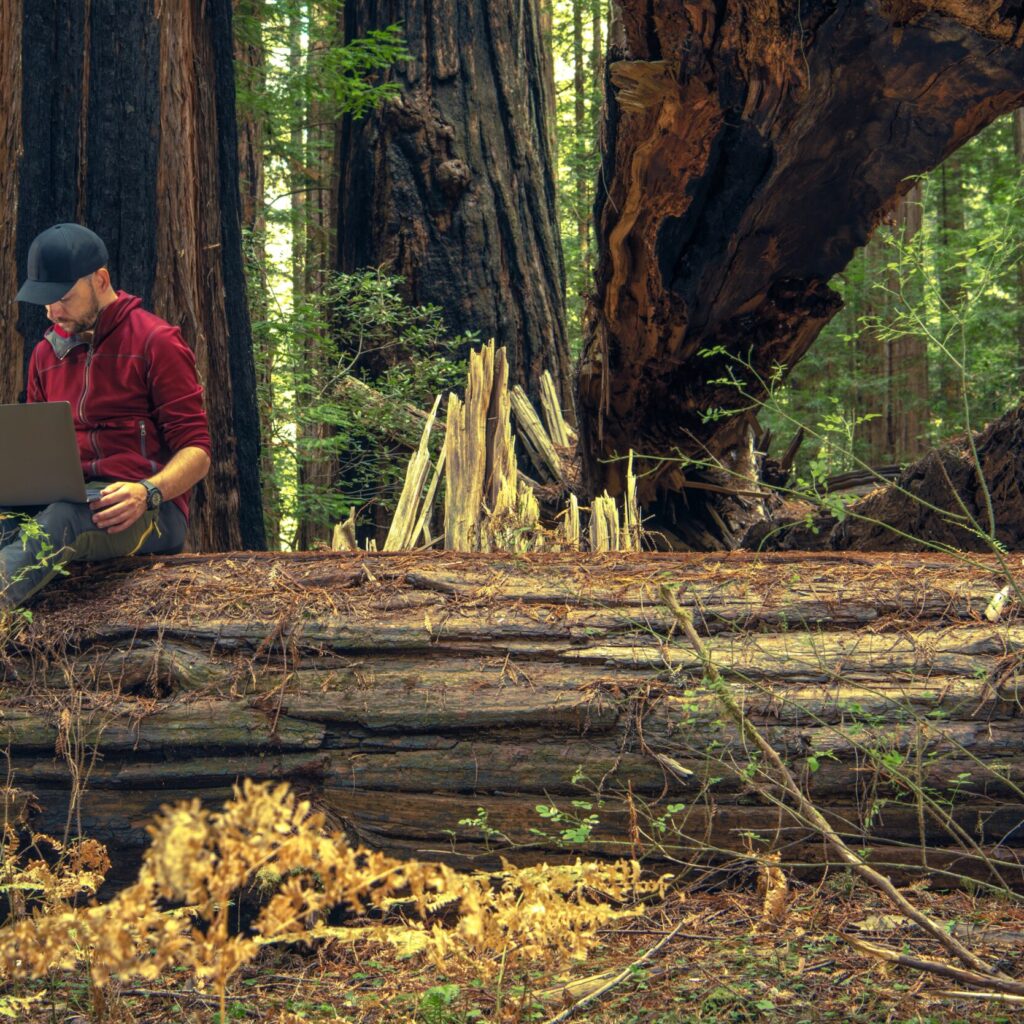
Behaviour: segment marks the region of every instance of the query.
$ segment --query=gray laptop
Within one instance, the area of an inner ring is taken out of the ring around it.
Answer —
[[[91,502],[99,497],[100,487],[86,487],[77,447],[70,406],[67,402],[0,405],[0,507],[46,505],[56,501]]]

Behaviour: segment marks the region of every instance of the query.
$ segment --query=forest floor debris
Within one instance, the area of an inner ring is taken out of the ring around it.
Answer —
[[[861,954],[842,938],[844,933],[898,949],[911,935],[880,898],[837,873],[820,885],[794,887],[782,922],[764,920],[763,897],[750,888],[676,894],[626,925],[608,930],[587,961],[556,977],[534,968],[485,983],[467,962],[442,971],[427,960],[381,944],[362,948],[325,942],[307,950],[268,949],[237,975],[230,992],[227,1020],[261,1022],[352,1022],[358,1024],[469,1024],[476,1021],[547,1022],[634,961],[680,923],[682,927],[654,960],[633,970],[631,977],[573,1019],[598,1024],[706,1024],[759,1022],[891,1024],[1006,1024],[1019,1019],[1020,1007],[972,993],[947,994],[950,983]],[[989,937],[976,945],[1015,973],[1024,958],[1024,945],[1004,940],[1007,933],[1024,930],[1024,906],[999,898],[917,891],[913,899],[933,916]],[[103,1003],[109,1021],[198,1023],[215,1019],[215,1000],[174,972],[145,987],[112,985]],[[17,988],[16,995],[31,1000],[16,1012],[25,1023],[99,1020],[87,976],[56,971],[47,981]]]

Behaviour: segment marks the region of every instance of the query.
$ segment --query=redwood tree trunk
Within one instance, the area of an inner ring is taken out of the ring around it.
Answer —
[[[565,279],[555,202],[554,155],[549,122],[553,89],[550,58],[540,28],[538,0],[442,0],[430,4],[417,0],[353,0],[345,5],[346,40],[400,21],[412,59],[393,70],[402,94],[360,121],[344,120],[340,141],[339,268],[344,272],[383,265],[405,278],[409,300],[438,305],[451,332],[477,331],[482,340],[493,338],[508,349],[512,378],[535,394],[541,371],[550,369],[567,409],[571,410],[569,361],[564,312]]]
[[[956,327],[963,301],[964,269],[959,265],[963,246],[965,223],[965,209],[962,158],[961,154],[952,154],[942,165],[940,173],[939,250],[943,255],[945,264],[940,271],[940,337],[950,354],[941,353],[938,374],[944,416],[949,416],[951,410],[960,411],[963,400],[963,381],[955,360],[963,355],[963,341]]]
[[[927,339],[923,334],[903,333],[889,337],[886,329],[907,305],[921,301],[919,276],[907,274],[912,263],[906,250],[922,227],[922,187],[917,182],[906,196],[900,198],[892,215],[892,234],[899,245],[894,250],[879,230],[867,247],[868,265],[868,300],[867,315],[879,317],[881,333],[872,324],[861,333],[857,343],[863,357],[862,371],[864,383],[857,416],[872,416],[856,427],[858,438],[864,441],[863,460],[874,466],[905,462],[923,453],[929,396],[928,379]]]
[[[302,183],[314,186],[292,200],[297,213],[297,226],[303,233],[301,295],[319,295],[326,286],[334,252],[331,213],[336,209],[334,187],[336,154],[332,152],[333,131],[321,102],[314,97],[310,99],[305,119],[307,126],[298,128],[306,156],[295,176],[295,184]],[[328,441],[337,431],[333,425],[312,419],[308,412],[298,427],[298,484],[319,493],[329,493],[337,486],[339,467],[336,453],[322,449],[318,443]],[[309,549],[319,545],[329,548],[334,524],[328,517],[316,511],[318,504],[311,501],[299,517],[297,536],[299,548]],[[309,6],[309,51],[305,58],[311,63],[321,58],[327,45],[320,41],[333,33],[334,26],[325,24],[329,15],[339,16],[334,11],[324,12],[311,2]],[[330,345],[329,338],[311,333],[305,340],[305,364],[316,382],[328,370]]]
[[[266,243],[266,207],[264,152],[267,128],[263,111],[240,106],[237,114],[239,175],[244,262],[251,310],[257,322],[268,321],[270,286],[267,278]],[[265,61],[267,56],[263,35],[263,22],[266,15],[266,0],[233,0],[235,68],[241,70],[243,87],[260,96],[266,91]],[[253,355],[260,438],[269,442],[273,435],[274,402],[273,371],[276,361],[276,353],[272,335],[264,330],[263,337],[254,340]],[[277,483],[271,443],[261,443],[260,460],[261,501],[266,542],[265,546],[274,549],[279,547],[280,521],[280,491]],[[245,27],[238,32],[239,20]]]
[[[56,221],[79,221],[95,229],[107,242],[114,285],[142,297],[148,307],[178,326],[195,350],[204,385],[214,447],[212,472],[195,494],[190,542],[196,548],[215,550],[263,546],[258,468],[259,444],[249,321],[242,268],[230,0],[191,0],[155,5],[125,0],[94,0],[81,4],[18,0],[4,4],[0,27],[0,59],[4,60],[0,102],[0,193],[5,201],[2,233],[8,241],[0,274],[0,309],[10,309],[32,237]],[[16,377],[47,325],[42,307],[22,305],[16,332],[9,321],[0,321],[4,376],[2,400],[13,402],[22,383]],[[13,46],[20,33],[21,49],[12,65]]]
[[[901,463],[920,456],[927,449],[926,438],[929,404],[928,357],[928,339],[925,333],[909,329],[889,340],[889,431],[893,456],[890,462]],[[896,261],[898,266],[888,272],[888,287],[890,292],[900,296],[895,302],[902,311],[919,305],[924,299],[920,274],[909,274],[913,258],[906,251],[923,226],[923,192],[920,182],[916,182],[909,192],[898,202],[892,231],[898,242],[901,254]]]
[[[599,264],[579,382],[583,434],[594,489],[623,490],[623,456],[630,450],[670,458],[641,480],[641,498],[682,485],[679,455],[699,458],[724,454],[742,435],[749,413],[706,419],[707,411],[749,409],[752,399],[717,381],[735,369],[754,395],[776,364],[793,367],[840,304],[828,284],[911,182],[1024,97],[1024,58],[1017,5],[936,0],[897,4],[888,0],[778,0],[772,3],[621,0],[611,42],[604,164],[598,199]],[[703,356],[720,345],[725,355]]]
[[[361,839],[397,852],[495,862],[500,851],[524,860],[577,856],[559,841],[572,822],[541,818],[537,803],[575,814],[573,800],[588,801],[596,818],[585,852],[676,857],[674,867],[749,858],[750,846],[778,848],[786,861],[821,861],[824,845],[764,789],[757,758],[715,705],[701,660],[677,629],[660,587],[676,588],[734,694],[838,829],[871,861],[994,877],[974,848],[1001,842],[995,859],[1011,862],[1024,849],[1019,678],[1024,628],[1018,621],[988,622],[981,614],[998,586],[994,559],[756,555],[381,555],[320,554],[189,556],[87,570],[50,588],[18,642],[0,651],[0,744],[33,827],[61,835],[68,820],[112,846],[121,863],[145,841],[144,823],[162,803],[185,797],[219,803],[239,777],[288,779]],[[1024,883],[1019,864],[999,869],[1012,885]]]
[[[0,7],[0,155],[0,291],[0,377],[0,402],[11,403],[23,387],[24,370],[21,338],[17,331],[17,308],[13,298],[20,285],[19,275],[22,271],[16,256],[17,218],[13,215],[18,206],[18,170],[16,156],[22,150],[21,84],[21,13],[16,4],[4,2]]]
[[[1024,261],[1019,261],[1017,271],[1017,296],[1018,310],[1017,314],[1018,348],[1018,379],[1020,386],[1024,386]],[[1014,113],[1014,148],[1019,168],[1019,173],[1024,175],[1024,108],[1018,108]]]

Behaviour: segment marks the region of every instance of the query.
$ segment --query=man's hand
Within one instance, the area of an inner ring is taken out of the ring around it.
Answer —
[[[147,489],[139,482],[115,482],[103,488],[98,499],[90,504],[90,509],[95,513],[92,518],[95,525],[111,534],[119,533],[129,528],[145,513],[147,504]]]

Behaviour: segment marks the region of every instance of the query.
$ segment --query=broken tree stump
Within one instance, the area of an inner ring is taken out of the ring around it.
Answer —
[[[1011,604],[995,624],[982,613],[1003,582],[993,561],[930,556],[607,554],[602,556],[318,553],[215,555],[133,560],[85,570],[52,588],[4,654],[0,743],[8,752],[12,804],[36,829],[60,836],[79,831],[109,844],[120,872],[127,873],[145,841],[144,825],[161,803],[196,796],[215,803],[242,777],[289,780],[359,839],[395,852],[467,863],[493,861],[499,852],[527,861],[589,853],[673,859],[678,867],[748,861],[751,851],[780,849],[784,862],[816,866],[829,856],[818,838],[786,810],[701,682],[703,669],[658,596],[663,585],[675,586],[742,704],[849,842],[877,864],[952,884],[960,877],[1024,886],[1018,855],[1024,847],[1024,721],[1017,687],[1024,629]]]

